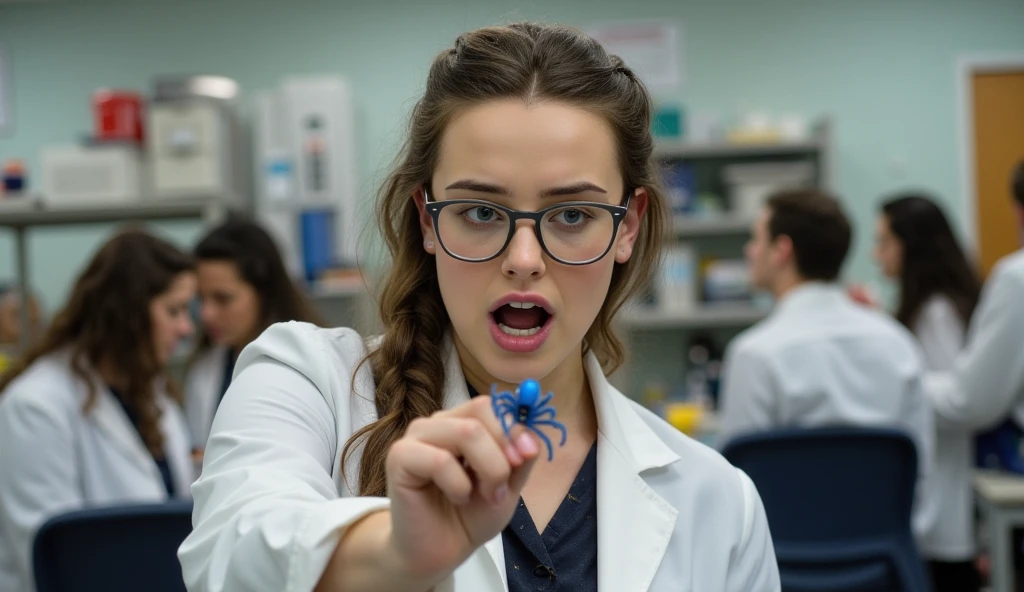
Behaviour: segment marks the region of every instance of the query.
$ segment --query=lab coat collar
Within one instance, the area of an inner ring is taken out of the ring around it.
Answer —
[[[166,491],[160,471],[153,459],[141,437],[115,396],[95,371],[90,370],[90,383],[95,393],[95,403],[89,414],[95,423],[110,439],[114,446],[122,452],[127,459],[149,474],[157,492],[166,497]],[[176,488],[181,486],[179,476],[175,474]]]
[[[654,491],[642,478],[642,472],[664,467],[678,460],[679,456],[668,447],[641,418],[630,402],[609,383],[595,355],[589,352],[585,357],[584,364],[594,399],[598,423],[598,578],[603,589],[616,590],[647,589],[654,576],[668,546],[679,512]],[[446,362],[445,408],[456,406],[470,399],[458,354],[450,336],[445,340]],[[502,539],[500,534],[484,545],[507,590],[507,579]],[[641,540],[635,534],[639,532],[645,533]]]
[[[812,281],[801,284],[793,288],[780,299],[775,308],[773,315],[780,316],[817,307],[823,304],[837,303],[846,297],[842,288],[837,283]]]

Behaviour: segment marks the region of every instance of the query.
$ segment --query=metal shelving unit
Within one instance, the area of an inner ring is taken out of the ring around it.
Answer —
[[[749,304],[717,304],[699,306],[689,311],[666,311],[654,308],[637,308],[625,311],[621,319],[622,324],[632,330],[666,330],[704,328],[732,328],[749,326],[765,318],[768,311]]]
[[[745,217],[728,214],[706,218],[695,218],[683,216],[676,216],[673,220],[674,235],[679,238],[689,238],[715,236],[745,236],[749,234],[751,225],[754,221]]]
[[[638,304],[627,307],[617,321],[617,331],[626,343],[631,359],[612,379],[623,392],[635,396],[643,385],[630,385],[631,366],[658,364],[647,357],[677,360],[682,366],[684,358],[683,352],[671,353],[681,348],[684,334],[694,331],[710,331],[726,336],[755,324],[767,316],[769,311],[753,303],[700,304],[688,311],[674,311]],[[749,163],[808,159],[814,163],[818,186],[828,188],[832,186],[831,122],[823,118],[813,126],[810,136],[800,141],[742,143],[725,141],[701,143],[683,140],[661,141],[655,144],[654,155],[660,162],[687,161],[712,173],[720,166],[737,162]],[[676,216],[673,220],[673,231],[669,239],[673,243],[682,241],[695,242],[699,245],[732,246],[727,251],[738,250],[740,243],[748,237],[753,220],[727,211],[705,217]],[[634,356],[634,349],[639,343],[633,339],[633,334],[642,334],[646,349]],[[707,182],[710,177],[704,176],[700,182]]]
[[[240,209],[244,206],[240,200],[222,196],[201,196],[161,201],[142,199],[135,203],[100,203],[71,206],[48,204],[42,196],[30,195],[0,199],[0,227],[12,229],[15,238],[17,284],[23,289],[30,285],[31,280],[28,263],[27,232],[34,227],[75,225],[84,224],[134,222],[176,219],[198,219],[207,224],[215,224],[224,218],[229,210]],[[27,299],[23,299],[19,320],[24,328],[29,326]],[[25,330],[22,338],[24,347],[30,331]]]

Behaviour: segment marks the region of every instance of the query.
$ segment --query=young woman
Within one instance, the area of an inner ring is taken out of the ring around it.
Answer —
[[[477,592],[536,589],[762,592],[780,589],[777,568],[763,507],[752,482],[713,451],[689,439],[615,390],[605,376],[624,356],[610,324],[617,310],[649,277],[660,251],[666,206],[655,180],[648,94],[632,72],[589,37],[571,28],[518,24],[470,31],[435,58],[398,164],[383,186],[377,213],[393,260],[380,300],[384,336],[368,342],[349,329],[322,330],[297,323],[273,326],[240,356],[239,369],[213,425],[202,476],[195,486],[195,529],[179,551],[186,582],[192,591],[254,589]],[[569,437],[544,427],[554,443],[552,459],[542,440],[520,425],[507,438],[491,406],[491,390],[510,391],[527,378],[539,379]]]
[[[896,316],[919,340],[928,369],[935,371],[948,371],[964,344],[966,328],[980,296],[981,283],[963,252],[942,210],[928,197],[915,194],[894,196],[883,204],[877,223],[875,258],[886,276],[898,281],[900,289]],[[925,524],[921,550],[929,562],[936,591],[966,592],[979,590],[980,582],[974,563],[975,551],[972,489],[969,470],[973,463],[972,449],[973,433],[940,427],[936,440],[936,463],[934,471],[923,485],[922,501],[928,508],[922,512]]]
[[[198,457],[205,446],[214,414],[230,382],[236,359],[240,351],[273,323],[295,320],[321,324],[306,299],[289,277],[279,251],[270,235],[256,223],[241,218],[231,220],[209,232],[193,250],[197,261],[198,285],[203,333],[198,347],[189,365],[186,380],[186,411],[192,436],[193,451]]]
[[[88,506],[159,501],[188,495],[193,476],[187,428],[165,369],[178,344],[193,331],[188,309],[196,290],[192,259],[168,243],[143,232],[131,230],[117,235],[101,248],[76,281],[66,306],[58,313],[38,344],[0,380],[0,521],[0,590],[17,592],[34,590],[31,550],[35,532],[49,517]]]

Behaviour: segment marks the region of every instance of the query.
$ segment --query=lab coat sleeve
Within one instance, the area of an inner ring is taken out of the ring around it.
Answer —
[[[0,478],[0,535],[7,539],[16,551],[17,569],[25,575],[27,581],[32,581],[33,570],[31,553],[36,531],[48,519],[68,511],[81,509],[84,503],[79,493],[79,475],[76,462],[77,452],[73,442],[74,427],[67,411],[80,412],[80,407],[72,403],[65,410],[42,400],[35,392],[10,392],[3,395],[10,400],[0,400]]]
[[[337,359],[326,355],[325,340],[301,324],[275,325],[241,353],[234,378],[216,417],[206,451],[203,474],[191,489],[195,500],[194,530],[178,551],[185,581],[190,591],[308,591],[314,588],[346,528],[363,516],[388,506],[386,498],[341,498],[331,474],[334,461],[345,443],[338,441],[336,412],[329,392],[330,374],[336,376],[334,386],[348,385],[353,368],[338,366]]]
[[[935,424],[934,415],[924,391],[924,379],[921,374],[912,378],[909,386],[910,392],[906,398],[905,408],[903,413],[906,429],[916,445],[918,456],[918,469],[919,477],[923,477],[931,472],[934,467],[935,443]]]
[[[926,378],[926,392],[935,411],[940,427],[957,427],[965,429],[987,428],[1005,417],[1024,391],[1024,278],[1003,266],[997,266],[986,287],[971,324],[966,346],[949,372],[930,373]]]
[[[947,298],[934,298],[920,311],[920,317],[914,327],[914,332],[921,347],[927,369],[933,371],[945,371],[951,369],[964,344],[964,327],[951,301]]]
[[[720,426],[717,438],[717,445],[721,448],[733,438],[742,434],[767,430],[775,426],[778,422],[775,396],[773,392],[773,380],[767,359],[756,350],[740,342],[728,350],[723,363],[724,369],[720,397]]]
[[[764,507],[754,484],[745,473],[737,469],[743,491],[744,507],[743,531],[740,542],[731,558],[727,579],[726,592],[778,592],[781,588],[779,571]]]

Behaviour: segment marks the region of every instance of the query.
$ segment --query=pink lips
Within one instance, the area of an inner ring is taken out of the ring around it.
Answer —
[[[527,336],[510,336],[501,330],[493,315],[488,313],[489,328],[492,338],[499,347],[511,353],[531,353],[539,349],[549,336],[554,316],[552,307],[548,301],[537,294],[521,293],[510,293],[497,300],[488,311],[492,313],[503,306],[513,302],[531,303],[541,307],[548,313],[548,317],[544,324],[537,333]]]

